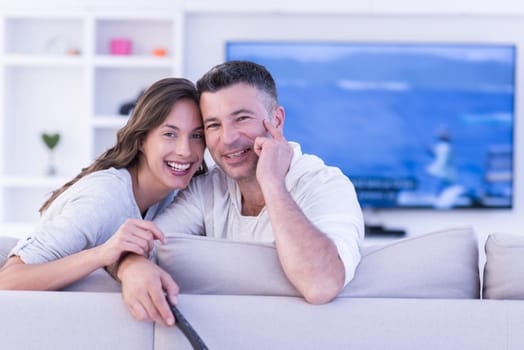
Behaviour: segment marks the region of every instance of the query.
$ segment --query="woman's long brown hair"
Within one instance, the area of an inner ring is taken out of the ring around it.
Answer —
[[[167,117],[176,102],[185,99],[193,100],[198,106],[199,101],[198,94],[194,85],[191,81],[181,78],[166,78],[156,82],[149,87],[139,99],[127,124],[118,131],[116,144],[98,157],[90,166],[83,168],[79,174],[60,188],[55,189],[39,210],[41,214],[50,206],[57,197],[85,176],[96,171],[111,168],[128,168],[134,166],[138,163],[139,155],[139,147],[141,143],[145,138],[149,131],[159,126]],[[201,171],[206,171],[205,163]]]

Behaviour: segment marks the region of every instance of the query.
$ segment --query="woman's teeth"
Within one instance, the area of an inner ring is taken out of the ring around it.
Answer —
[[[167,162],[167,165],[171,168],[177,171],[183,171],[188,169],[191,165],[190,163],[181,163],[171,162]]]

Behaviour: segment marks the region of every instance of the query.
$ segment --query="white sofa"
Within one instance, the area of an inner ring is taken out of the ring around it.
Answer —
[[[459,349],[522,349],[524,345],[524,302],[516,300],[481,300],[477,240],[471,228],[458,228],[405,239],[382,246],[366,246],[362,248],[363,258],[354,279],[334,302],[323,305],[310,305],[300,298],[279,269],[274,249],[271,245],[249,244],[183,236],[174,238],[158,252],[159,262],[173,274],[181,288],[178,307],[211,349],[422,349],[426,350]],[[60,292],[28,292],[0,291],[0,348],[35,349],[192,349],[191,345],[177,327],[169,328],[149,322],[138,322],[131,317],[122,302],[118,284],[100,270]],[[500,281],[501,275],[511,279],[514,273],[522,275],[523,268],[502,273],[496,271],[509,261],[514,263],[516,245],[524,253],[524,241],[502,238],[489,240],[487,275],[491,297],[505,299],[504,295],[524,286],[521,282],[515,287]],[[0,262],[14,242],[0,238]],[[506,288],[493,288],[492,282],[503,283]],[[497,255],[496,264],[490,264],[491,253]],[[513,291],[512,298],[518,299],[520,290]]]

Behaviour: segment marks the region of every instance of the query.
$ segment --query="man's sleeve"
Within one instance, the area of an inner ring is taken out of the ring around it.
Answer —
[[[357,266],[360,260],[359,243],[364,234],[364,227],[362,211],[359,204],[354,187],[350,180],[336,168],[327,168],[319,174],[315,175],[314,179],[308,184],[297,202],[310,222],[333,241],[345,268],[345,286],[353,277]]]
[[[161,212],[154,220],[155,223],[164,234],[168,237],[173,233],[182,233],[198,235],[204,235],[204,213],[202,200],[204,200],[197,186],[195,186],[195,180],[193,180],[191,185],[186,189],[179,192],[172,203]]]

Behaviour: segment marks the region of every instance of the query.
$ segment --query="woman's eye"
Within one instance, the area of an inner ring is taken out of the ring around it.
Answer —
[[[173,138],[177,137],[177,134],[172,132],[168,132],[164,133],[164,136],[171,138]]]
[[[195,139],[203,139],[204,137],[205,136],[201,133],[196,133],[192,135],[192,138]]]

